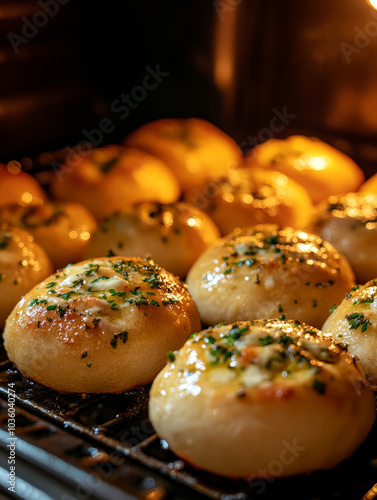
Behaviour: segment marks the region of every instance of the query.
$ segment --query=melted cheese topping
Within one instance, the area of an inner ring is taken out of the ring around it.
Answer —
[[[269,266],[279,266],[286,269],[290,266],[305,265],[327,270],[329,274],[335,277],[339,273],[340,265],[340,256],[332,246],[316,235],[289,228],[282,228],[272,225],[264,225],[263,227],[245,228],[233,232],[226,240],[222,240],[222,258],[213,260],[214,268],[203,277],[203,288],[213,287],[219,280],[236,276],[239,272],[248,274],[245,269],[259,270]],[[315,287],[329,287],[335,282],[331,279],[327,281],[315,283]],[[266,285],[272,286],[273,282]]]
[[[201,377],[208,377],[208,381],[216,388],[226,384],[231,385],[239,397],[244,397],[243,390],[259,387],[265,388],[272,384],[289,385],[304,384],[322,395],[326,391],[327,373],[332,371],[331,366],[337,364],[344,347],[316,329],[299,322],[290,320],[259,320],[251,322],[238,322],[228,325],[219,325],[192,335],[185,346],[183,356],[178,352],[175,359],[170,360],[172,369],[177,369],[186,390],[195,391],[195,386]]]
[[[101,311],[119,311],[130,306],[165,307],[182,301],[187,288],[173,279],[151,260],[138,258],[129,259],[117,257],[87,261],[83,264],[68,266],[51,277],[52,281],[44,282],[35,289],[37,296],[27,305],[30,311],[39,306],[62,317],[71,309],[77,310],[82,314],[90,316],[97,314]]]

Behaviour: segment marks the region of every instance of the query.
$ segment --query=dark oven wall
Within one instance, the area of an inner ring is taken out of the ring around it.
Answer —
[[[0,9],[0,152],[4,160],[75,144],[88,138],[99,143],[119,142],[128,133],[141,124],[157,118],[199,116],[210,120],[232,135],[244,150],[272,136],[283,136],[297,132],[317,135],[355,157],[369,176],[375,170],[377,158],[377,12],[364,0],[307,0],[303,3],[292,0],[195,0],[188,2],[146,0],[139,2],[98,2],[65,0],[13,1],[2,1]],[[111,121],[102,127],[104,116]]]

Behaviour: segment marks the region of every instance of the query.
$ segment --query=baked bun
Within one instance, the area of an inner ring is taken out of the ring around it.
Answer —
[[[375,391],[377,388],[377,313],[376,309],[377,303],[377,280],[372,280],[364,285],[360,285],[353,287],[338,306],[334,305],[331,309],[331,313],[323,326],[323,330],[348,346],[348,352],[357,357],[359,362],[367,377],[368,381]]]
[[[0,332],[4,326],[6,318],[23,295],[53,271],[52,265],[44,250],[34,241],[32,235],[20,229],[1,223],[0,229]]]
[[[31,175],[16,168],[8,170],[6,166],[0,163],[0,208],[1,208],[9,204],[17,204],[22,206],[31,205],[37,205],[43,203],[46,199],[46,195],[43,189]]]
[[[360,188],[360,192],[367,193],[372,193],[377,194],[377,174],[375,174],[363,183]]]
[[[351,268],[346,259],[337,252],[333,246],[316,235],[286,227],[282,229],[275,225],[266,224],[237,230],[216,242],[202,254],[190,270],[187,277],[189,290],[197,305],[203,322],[209,326],[217,323],[268,318],[284,315],[288,318],[302,321],[319,328],[326,319],[330,305],[341,301],[345,293],[354,285],[354,276]]]
[[[119,210],[124,209],[140,201],[158,201],[164,203],[170,203],[176,201],[180,195],[180,189],[177,181],[166,165],[160,160],[142,151],[134,149],[126,149],[120,146],[112,145],[94,149],[89,154],[80,156],[76,155],[75,164],[71,166],[67,164],[58,172],[51,184],[51,191],[54,197],[60,200],[79,202],[85,206],[99,219]]]
[[[288,225],[294,227],[300,227],[307,224],[313,208],[309,195],[304,188],[294,181],[281,173],[258,168],[231,169],[226,176],[193,189],[186,195],[186,200],[206,211],[216,223],[223,235],[227,234],[237,227],[243,227],[263,223],[275,223],[279,225]]]
[[[354,270],[357,282],[362,283],[377,277],[377,264],[375,253],[375,249],[377,245],[377,194],[357,193],[349,193],[345,195],[332,196],[326,201],[320,204],[310,226],[311,230],[332,244],[345,255]]]
[[[242,153],[235,141],[219,129],[207,121],[196,118],[188,119],[162,119],[144,125],[128,136],[125,141],[125,145],[129,147],[136,147],[156,156],[166,163],[177,178],[183,190],[189,189],[207,180],[224,173],[230,168],[234,168],[242,162]]]
[[[241,322],[211,328],[195,335],[175,354],[153,383],[150,394],[149,415],[157,434],[166,441],[172,451],[195,466],[220,475],[235,478],[255,479],[259,477],[290,476],[332,467],[351,455],[368,435],[375,418],[375,404],[373,395],[360,368],[342,346],[321,332],[300,322],[271,320],[260,320],[252,322]],[[277,461],[282,466],[277,468],[270,466]]]
[[[13,205],[5,207],[0,211],[0,223],[5,222],[28,231],[34,236],[36,242],[44,248],[51,260],[55,268],[59,268],[63,267],[69,263],[77,262],[83,258],[83,252],[88,242],[91,235],[97,227],[96,221],[91,213],[82,205],[78,203],[52,202],[48,202],[43,205],[35,206],[21,207]]]
[[[316,138],[296,135],[283,139],[271,139],[256,147],[246,156],[247,164],[277,170],[289,176],[306,188],[315,204],[333,195],[347,192],[356,191],[365,178],[363,172],[351,158],[324,142]]]
[[[86,254],[87,258],[107,255],[109,251],[116,255],[135,255],[143,257],[151,256],[156,263],[183,279],[192,265],[205,249],[220,237],[219,231],[213,222],[205,213],[193,206],[186,203],[180,202],[173,204],[162,204],[150,202],[144,202],[122,213],[116,213],[103,220],[87,247]]]
[[[152,380],[165,364],[167,351],[181,347],[190,333],[200,328],[199,314],[184,284],[148,259],[113,257],[86,261],[67,267],[48,278],[34,288],[18,303],[7,320],[4,332],[4,345],[9,358],[26,377],[58,391],[84,393],[121,392]]]

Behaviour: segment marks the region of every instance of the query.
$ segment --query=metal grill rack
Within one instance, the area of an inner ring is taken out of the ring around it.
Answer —
[[[255,498],[273,499],[288,498],[292,500],[359,499],[364,498],[370,500],[376,496],[372,489],[377,480],[377,425],[354,456],[331,470],[293,478],[258,480],[252,482],[229,480],[196,470],[177,457],[157,438],[148,419],[148,401],[149,385],[119,394],[91,395],[61,394],[24,379],[8,360],[2,350],[0,365],[0,397],[3,401],[0,405],[0,464],[6,469],[5,455],[7,440],[6,434],[8,383],[13,382],[17,407],[17,452],[20,456],[22,477],[17,479],[26,495],[14,497],[24,499],[65,498],[61,496],[47,496],[51,481],[56,481],[52,491],[66,492],[66,500],[78,498],[73,492],[84,482],[99,477],[101,485],[92,488],[85,498],[102,500],[139,498],[147,500],[178,499],[198,499],[243,500]],[[46,496],[31,496],[33,485],[25,480],[33,469],[34,478],[42,475],[38,484],[45,484]],[[0,487],[5,491],[5,476],[0,473]]]

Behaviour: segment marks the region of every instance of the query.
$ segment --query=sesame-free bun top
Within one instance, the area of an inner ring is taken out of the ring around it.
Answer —
[[[332,244],[345,255],[354,270],[357,282],[362,283],[377,277],[377,263],[375,250],[377,246],[377,194],[367,193],[350,193],[343,195],[333,196],[320,204],[310,224],[310,229]]]
[[[10,204],[17,204],[22,206],[31,205],[29,204],[36,205],[43,203],[46,199],[46,194],[42,188],[38,183],[31,175],[16,168],[7,169],[6,165],[0,163],[0,208]]]
[[[83,205],[77,203],[49,201],[42,205],[22,207],[15,205],[7,206],[0,210],[0,223],[4,222],[28,231],[34,236],[35,240],[47,253],[56,269],[71,263],[77,262],[82,259],[84,250],[93,232],[97,226],[95,218]]]
[[[204,212],[189,204],[182,202],[178,202],[174,204],[162,204],[150,202],[145,202],[137,205],[127,211],[115,213],[101,221],[98,229],[90,241],[86,250],[86,258],[107,255],[109,251],[115,255],[135,255],[143,257],[152,257],[155,262],[179,277],[184,278],[192,265],[195,261],[207,247],[220,237],[220,233],[213,221]]]
[[[377,194],[377,174],[374,174],[374,175],[364,182],[360,187],[359,191],[365,193],[372,193]]]
[[[258,168],[231,169],[225,176],[196,187],[189,191],[186,196],[187,200],[207,212],[215,222],[223,235],[227,234],[237,227],[243,227],[263,223],[273,223],[295,227],[303,227],[309,219],[313,207],[309,195],[303,187],[282,173]]]
[[[150,392],[149,413],[151,422],[160,438],[165,440],[173,452],[195,466],[223,476],[248,479],[291,476],[332,467],[351,455],[367,436],[375,419],[374,397],[359,366],[341,345],[319,331],[299,322],[272,320],[259,320],[251,322],[239,322],[207,329],[191,337],[180,350],[170,357],[170,361],[154,381]]]
[[[203,322],[209,326],[221,322],[229,322],[281,316],[302,321],[316,327],[322,326],[331,305],[341,301],[345,294],[354,283],[354,275],[349,263],[333,246],[316,235],[288,227],[280,228],[275,225],[266,224],[236,230],[226,237],[220,239],[201,255],[190,270],[187,277],[189,290],[197,305]]]
[[[317,138],[295,135],[284,139],[271,139],[253,148],[246,158],[247,164],[279,171],[289,176],[306,188],[315,204],[333,195],[357,190],[364,179],[364,173],[352,159],[335,148]]]
[[[18,228],[12,227],[6,224],[1,224],[0,229],[0,331],[2,330],[6,318],[23,295],[53,271],[52,265],[44,250],[35,242],[31,234]]]
[[[196,307],[185,286],[181,281],[149,260],[137,258],[112,257],[85,261],[67,267],[52,275],[26,294],[8,317],[4,331],[4,345],[9,357],[24,376],[58,391],[84,393],[119,392],[151,381],[166,363],[166,351],[181,347],[190,333],[200,329],[200,320]]]
[[[166,165],[159,159],[139,150],[115,145],[111,145],[101,148],[96,148],[86,154],[77,154],[71,159],[72,164],[68,161],[56,174],[51,184],[51,191],[54,197],[60,200],[82,203],[99,219],[119,210],[124,209],[140,201],[158,201],[164,203],[170,203],[176,201],[180,195],[180,189],[177,181]]]
[[[242,153],[235,141],[211,123],[202,119],[194,118],[187,119],[163,119],[148,123],[129,135],[125,140],[125,145],[142,149],[164,161],[179,180],[182,190],[188,189],[207,180],[222,174],[228,170],[240,164],[242,160]]]
[[[338,306],[334,305],[331,313],[323,326],[323,331],[327,332],[333,336],[336,340],[343,342],[348,346],[348,352],[357,358],[367,377],[368,381],[375,391],[377,388],[377,280],[371,280],[364,285],[360,285],[353,287]]]

